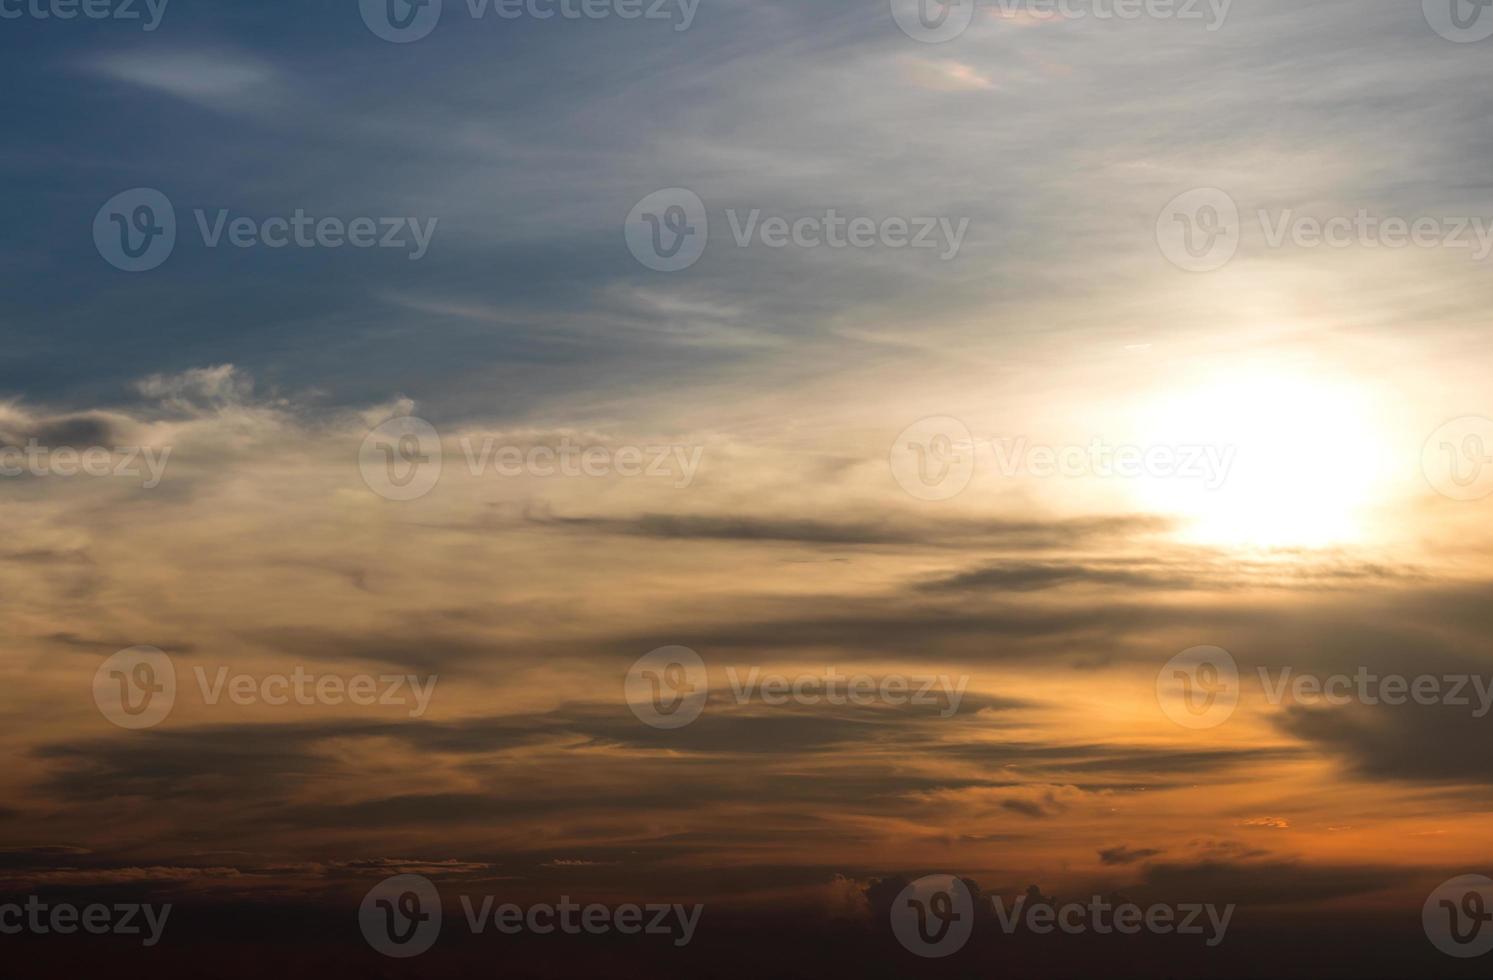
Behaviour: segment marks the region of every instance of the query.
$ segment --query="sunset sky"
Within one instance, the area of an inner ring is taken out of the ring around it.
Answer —
[[[872,0],[701,0],[692,20],[475,18],[459,0],[414,44],[375,37],[354,3],[170,2],[155,30],[113,21],[0,20],[8,137],[0,148],[0,447],[143,448],[165,462],[159,480],[50,473],[0,476],[0,610],[8,640],[0,661],[0,881],[6,894],[147,895],[182,905],[326,907],[358,952],[357,902],[378,879],[409,871],[458,891],[522,901],[700,901],[711,914],[855,923],[889,943],[877,883],[953,873],[992,895],[1124,896],[1237,903],[1240,934],[1282,920],[1389,925],[1358,952],[1461,975],[1420,933],[1421,903],[1446,879],[1493,872],[1493,720],[1476,695],[1493,677],[1493,328],[1493,179],[1488,172],[1493,41],[1448,41],[1409,0],[1236,0],[1223,22],[1042,16],[988,0],[958,38],[925,44]],[[436,220],[428,249],[208,246],[196,213]],[[426,711],[403,705],[205,703],[193,671],[234,675],[411,675],[434,684]],[[824,216],[968,219],[958,250],[737,244],[742,216]],[[762,675],[963,679],[960,705],[741,703],[730,683],[755,668]],[[1466,676],[1470,706],[1273,703],[1259,673]],[[155,188],[175,205],[177,244],[160,268],[132,274],[107,262],[91,230],[106,201],[133,188]],[[112,723],[95,701],[95,673],[116,652],[146,645],[170,657],[178,682],[170,717],[137,731]],[[643,724],[623,693],[638,658],[671,645],[696,651],[709,673],[703,713],[678,730]],[[634,205],[671,187],[693,191],[709,213],[708,246],[688,269],[660,273],[630,255]],[[1225,649],[1239,665],[1238,710],[1214,728],[1177,724],[1157,686],[1171,658],[1199,646]],[[415,500],[388,499],[369,475],[369,432],[405,417],[430,423],[442,461],[439,482]],[[1201,188],[1238,206],[1237,249],[1220,269],[1191,271],[1168,244],[1172,202]],[[659,463],[653,475],[474,472],[483,449],[564,444]],[[1271,242],[1279,222],[1434,218],[1435,244]],[[1199,472],[1103,473],[1091,464],[1094,445],[1198,458]],[[1028,453],[1044,447],[1080,466],[1048,473]]]

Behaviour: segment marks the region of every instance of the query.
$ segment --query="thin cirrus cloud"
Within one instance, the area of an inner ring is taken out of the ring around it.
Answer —
[[[271,101],[281,94],[285,78],[279,69],[260,58],[235,52],[208,50],[165,52],[143,50],[97,55],[79,63],[80,69],[90,74],[212,109],[226,111],[255,109]]]

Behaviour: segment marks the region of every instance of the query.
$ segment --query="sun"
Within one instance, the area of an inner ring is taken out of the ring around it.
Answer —
[[[1377,406],[1367,390],[1343,378],[1254,367],[1221,373],[1201,382],[1165,392],[1143,402],[1136,416],[1137,430],[1148,445],[1208,446],[1227,463],[1216,488],[1197,480],[1151,477],[1139,481],[1138,490],[1143,506],[1181,519],[1183,539],[1200,544],[1270,548],[1327,548],[1364,543],[1371,535],[1370,511],[1388,495],[1389,457]]]

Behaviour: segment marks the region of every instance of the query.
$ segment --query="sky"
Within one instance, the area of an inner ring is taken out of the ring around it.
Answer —
[[[1110,2],[959,4],[933,29],[904,0],[704,0],[627,6],[435,4],[401,33],[381,3],[108,2],[109,17],[44,17],[49,0],[2,0],[0,34],[8,138],[0,144],[0,610],[9,640],[0,659],[0,894],[175,902],[184,937],[149,951],[158,974],[266,943],[285,975],[336,976],[332,950],[393,970],[359,935],[358,903],[384,878],[416,874],[436,883],[452,931],[462,894],[515,902],[702,903],[696,953],[632,943],[619,963],[791,971],[838,958],[905,975],[1001,963],[1000,941],[926,959],[894,935],[902,885],[947,874],[977,895],[1235,904],[1233,943],[1153,936],[1154,946],[1031,940],[1005,961],[1053,974],[1246,975],[1264,963],[1323,977],[1376,966],[1475,976],[1477,943],[1437,941],[1421,909],[1445,882],[1490,872],[1493,397],[1487,383],[1493,184],[1486,172],[1491,45],[1462,1],[1323,0],[1152,5],[1128,19]],[[3,935],[52,966],[113,946]],[[533,976],[597,954],[530,937]],[[171,673],[162,717],[120,709]],[[1435,694],[1385,697],[1384,678],[1436,678]],[[268,932],[233,934],[225,908]],[[762,944],[759,920],[798,938]]]

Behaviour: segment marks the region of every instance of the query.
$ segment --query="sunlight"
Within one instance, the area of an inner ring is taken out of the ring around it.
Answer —
[[[1227,478],[1214,490],[1193,481],[1157,478],[1140,481],[1141,502],[1147,507],[1183,519],[1182,537],[1195,543],[1229,546],[1318,548],[1363,543],[1368,509],[1382,501],[1388,491],[1385,441],[1373,416],[1376,408],[1365,391],[1340,378],[1311,376],[1267,368],[1247,368],[1224,373],[1206,382],[1168,392],[1144,403],[1137,414],[1138,430],[1147,445],[1212,446],[1230,454]]]

